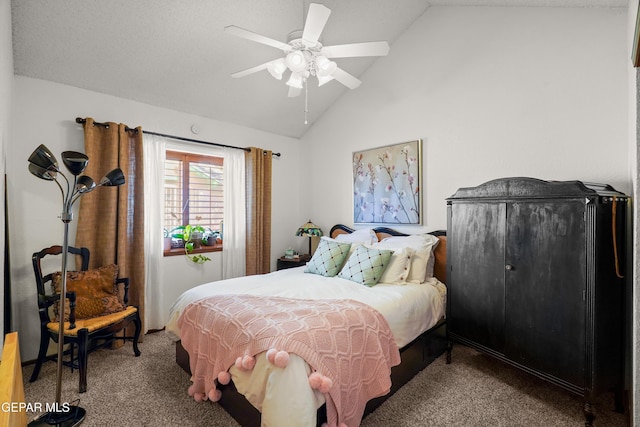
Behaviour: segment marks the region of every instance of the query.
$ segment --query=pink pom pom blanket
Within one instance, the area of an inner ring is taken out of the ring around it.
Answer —
[[[368,305],[354,300],[309,300],[246,295],[222,295],[202,299],[189,304],[178,321],[183,346],[189,352],[194,391],[206,394],[215,387],[215,380],[220,372],[228,370],[238,356],[255,355],[271,348],[288,351],[301,357],[315,370],[331,379],[333,385],[326,396],[328,425],[344,423],[348,426],[359,426],[367,400],[389,393],[391,367],[400,363],[400,354],[386,320],[379,312]]]

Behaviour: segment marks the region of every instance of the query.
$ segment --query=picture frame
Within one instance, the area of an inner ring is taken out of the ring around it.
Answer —
[[[371,149],[353,152],[353,216],[354,224],[407,224],[422,225],[422,178],[423,174],[422,157],[422,139],[417,140],[388,145]]]

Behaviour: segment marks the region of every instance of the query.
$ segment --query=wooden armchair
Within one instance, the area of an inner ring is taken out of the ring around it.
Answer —
[[[117,278],[117,266],[110,266],[88,271],[90,253],[88,249],[69,247],[69,253],[81,257],[81,272],[69,272],[67,278],[67,297],[69,301],[68,321],[64,322],[64,344],[70,344],[70,363],[73,371],[76,359],[74,349],[78,347],[77,362],[79,373],[79,393],[85,392],[87,385],[87,357],[89,351],[110,343],[115,339],[132,340],[135,357],[141,355],[137,345],[140,334],[141,324],[138,309],[128,305],[129,278]],[[49,255],[61,255],[62,246],[52,246],[32,255],[32,261],[36,280],[41,331],[39,354],[29,382],[37,380],[43,362],[47,360],[57,360],[57,356],[46,356],[50,340],[58,343],[59,331],[59,321],[51,318],[51,308],[54,304],[56,309],[60,295],[53,290],[56,280],[60,280],[60,272],[43,275],[41,259]],[[86,294],[93,289],[94,274],[102,278],[101,286],[96,286],[96,291],[109,287],[109,282],[105,287],[105,280],[109,279],[109,273],[113,279],[113,296],[105,297],[101,294],[94,298]],[[116,336],[117,333],[125,329],[132,321],[135,326],[134,336]],[[72,276],[76,278],[87,275],[85,282],[78,282],[76,293]],[[119,287],[123,288],[122,298],[119,293]],[[48,293],[45,284],[50,284]],[[56,313],[61,318],[63,313]],[[67,312],[64,316],[66,321]]]

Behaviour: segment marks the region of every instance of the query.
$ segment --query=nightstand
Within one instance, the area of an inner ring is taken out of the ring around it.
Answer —
[[[310,259],[310,255],[304,254],[306,255],[302,255],[297,259],[288,259],[284,257],[280,257],[277,261],[277,270],[281,270],[295,267],[304,266]]]

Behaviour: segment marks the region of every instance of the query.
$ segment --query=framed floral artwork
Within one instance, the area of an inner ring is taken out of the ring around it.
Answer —
[[[422,167],[422,139],[408,142],[390,145],[353,153],[353,187],[354,223],[381,224],[422,224],[422,193],[421,178],[423,174]]]

